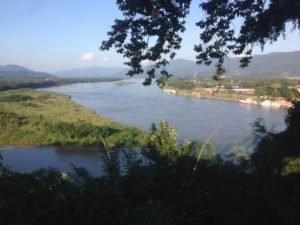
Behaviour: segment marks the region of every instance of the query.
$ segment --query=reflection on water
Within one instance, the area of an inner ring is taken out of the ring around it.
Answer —
[[[15,171],[29,173],[41,168],[55,168],[63,172],[73,172],[73,166],[78,167],[82,167],[89,171],[92,174],[96,176],[100,176],[104,174],[107,159],[105,151],[103,149],[95,147],[75,147],[61,146],[39,147],[21,147],[3,146],[0,152],[3,158],[4,164]],[[121,149],[109,150],[110,158],[119,159],[121,172],[125,172],[127,167],[127,160],[141,160],[145,163],[145,159],[142,155],[140,149],[128,149],[123,148]],[[129,159],[126,156],[130,155]]]
[[[231,121],[216,134],[214,138],[217,142],[221,143],[231,138],[242,140],[248,135],[243,130],[249,129],[255,120],[259,117],[263,118],[269,126],[275,125],[277,130],[284,129],[284,117],[286,113],[286,109],[278,109],[244,105],[233,102],[228,102],[215,100],[203,99],[170,95],[166,94],[155,85],[148,87],[142,86],[142,80],[135,80],[135,83],[123,86],[115,86],[113,82],[91,83],[81,83],[60,87],[49,88],[44,90],[70,95],[72,100],[81,105],[94,111],[99,114],[125,124],[132,125],[149,131],[151,123],[158,124],[160,120],[167,120],[170,124],[178,129],[180,142],[185,139],[196,140],[204,140],[221,124]]]
[[[60,171],[69,172],[72,170],[71,164],[73,164],[77,167],[83,167],[95,174],[101,175],[102,172],[103,158],[97,148],[73,149],[70,147],[18,147],[4,146],[0,152],[3,158],[5,165],[9,165],[13,170],[23,172],[31,172],[39,168],[46,167],[51,167],[58,168]]]

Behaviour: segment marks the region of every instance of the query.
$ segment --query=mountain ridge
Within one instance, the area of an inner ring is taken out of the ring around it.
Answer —
[[[224,66],[226,70],[226,74],[224,75],[231,76],[254,77],[272,77],[295,76],[300,76],[300,51],[295,51],[291,52],[275,52],[263,55],[254,55],[250,65],[244,69],[239,68],[240,62],[239,64],[240,57],[230,57],[225,61]],[[0,65],[0,80],[34,79],[57,78],[57,77],[64,78],[127,78],[125,75],[129,69],[120,67],[111,67],[95,66],[83,68],[76,68],[69,70],[58,71],[53,73],[41,72],[37,72],[21,66],[11,64],[9,65]],[[201,65],[197,65],[195,61],[179,58],[169,61],[169,63],[166,67],[169,73],[173,74],[175,78],[194,78],[209,77],[213,75],[215,71],[214,62],[210,66]],[[148,66],[144,66],[145,71]]]
[[[229,76],[262,77],[280,77],[284,75],[300,76],[300,51],[295,51],[291,52],[277,52],[261,55],[254,55],[251,63],[248,68],[243,69],[239,68],[240,62],[239,64],[240,57],[230,57],[225,61],[224,66],[226,70],[226,75]],[[195,61],[181,58],[177,58],[169,62],[169,63],[166,67],[169,73],[173,74],[177,78],[184,78],[207,77],[212,76],[215,71],[214,61],[210,66],[201,65],[197,65]],[[129,70],[125,68],[105,67],[99,67],[91,67],[67,70],[53,73],[59,77],[69,78],[74,77],[109,77],[126,78],[125,74]],[[147,70],[147,66],[144,66],[144,70]]]
[[[255,55],[252,60],[249,66],[243,69],[239,67],[241,57],[230,57],[225,61],[224,66],[226,70],[226,75],[233,76],[243,76],[250,77],[248,76],[258,77],[256,76],[265,77],[272,77],[270,76],[279,77],[285,75],[296,76],[300,76],[300,51],[295,51],[291,52],[276,52],[263,55]],[[175,59],[166,67],[168,71],[176,76],[183,77],[200,77],[211,76],[215,70],[214,66],[215,62],[208,66],[202,65],[197,65],[193,60],[188,60],[189,62],[187,66],[187,60]],[[180,67],[182,61],[186,66]]]
[[[39,72],[31,70],[25,67],[20,66],[18,65],[11,64],[7,65],[0,65],[0,80],[4,81],[15,80],[21,80],[40,79],[57,79],[57,77],[49,73],[45,72]]]

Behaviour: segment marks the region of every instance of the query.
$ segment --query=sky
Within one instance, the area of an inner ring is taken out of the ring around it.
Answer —
[[[107,34],[115,18],[121,18],[121,14],[114,1],[110,0],[4,0],[0,0],[0,65],[13,64],[23,66],[38,71],[54,72],[64,70],[94,66],[115,67],[122,67],[125,60],[113,50],[103,52],[99,51],[99,47],[102,41],[107,39]],[[177,53],[177,58],[181,58],[194,60],[196,55],[193,49],[194,44],[199,44],[199,29],[194,24],[203,16],[198,6],[199,0],[193,0],[190,14],[187,18],[187,31],[182,35],[183,39],[181,50]],[[263,54],[274,52],[300,51],[300,32],[297,30],[292,33],[288,32],[285,40],[281,39],[272,45],[266,45],[263,53],[262,53],[258,47],[254,49],[254,54]]]

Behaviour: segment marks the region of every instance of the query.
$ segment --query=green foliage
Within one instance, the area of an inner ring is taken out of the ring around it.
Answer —
[[[270,179],[281,175],[281,171],[284,173],[288,173],[288,171],[293,171],[290,166],[292,165],[298,167],[297,161],[291,161],[291,157],[297,159],[300,155],[299,147],[300,145],[300,141],[299,137],[300,131],[300,102],[294,102],[294,106],[289,109],[286,118],[287,129],[279,133],[275,133],[269,132],[265,129],[263,125],[257,123],[256,133],[255,137],[258,143],[256,149],[254,153],[251,157],[252,162],[255,167],[257,172],[262,176],[268,177]],[[295,171],[298,170],[296,167]]]
[[[300,159],[299,157],[297,158],[290,157],[283,159],[284,165],[281,172],[282,175],[285,176],[296,174],[299,174],[300,172]]]
[[[267,41],[273,42],[277,40],[280,35],[286,35],[286,22],[292,22],[294,26],[292,30],[300,27],[299,13],[300,9],[299,0],[272,0],[268,1],[260,0],[251,0],[247,1],[233,0],[206,0],[199,3],[200,10],[206,14],[195,24],[200,28],[201,32],[199,36],[200,40],[199,44],[195,45],[194,49],[197,53],[196,59],[198,64],[210,65],[216,59],[215,79],[218,81],[225,71],[223,64],[228,54],[241,55],[245,55],[240,61],[241,67],[245,67],[250,63],[252,56],[252,50],[255,45],[260,45],[262,49]],[[130,0],[118,0],[116,3],[123,14],[123,18],[115,20],[110,32],[108,32],[108,40],[101,43],[100,50],[108,50],[114,47],[118,53],[129,59],[129,61],[124,63],[132,68],[127,74],[131,76],[144,73],[144,69],[142,66],[142,60],[148,60],[154,63],[147,71],[147,77],[144,84],[149,85],[154,78],[157,70],[161,73],[157,81],[159,85],[172,75],[164,68],[168,63],[168,59],[173,59],[180,48],[182,39],[179,34],[185,31],[185,19],[189,12],[191,0],[146,0],[142,1]]]
[[[169,125],[166,121],[161,121],[160,124],[159,128],[153,127],[152,128],[152,134],[150,138],[150,144],[149,149],[145,150],[144,154],[148,155],[146,156],[155,162],[159,161],[160,160],[164,160],[169,163],[173,163],[177,161],[177,160],[180,156],[185,155],[191,150],[191,145],[190,143],[186,141],[182,146],[177,144],[177,130]]]
[[[290,80],[277,78],[271,79],[261,78],[257,79],[243,78],[235,77],[237,78],[227,78],[221,81],[221,85],[228,90],[220,90],[218,94],[220,98],[222,98],[221,94],[230,95],[234,95],[234,97],[238,99],[242,98],[247,94],[241,94],[235,93],[231,90],[236,86],[240,88],[251,88],[256,90],[255,94],[248,94],[249,96],[253,96],[271,98],[276,98],[280,97],[284,98],[289,101],[297,99],[300,99],[300,93],[295,90],[300,84],[299,80]],[[211,79],[184,80],[175,79],[170,79],[167,83],[166,88],[170,88],[178,90],[198,91],[200,94],[201,88],[214,88],[218,87],[219,83],[211,80]],[[209,94],[202,89],[201,96],[209,96]],[[263,98],[259,100],[264,100]]]
[[[267,41],[275,42],[280,35],[284,35],[286,31],[285,24],[292,21],[296,27],[300,28],[300,21],[298,15],[299,7],[299,1],[275,0],[265,1],[261,0],[245,1],[236,0],[230,1],[211,0],[202,2],[200,6],[207,16],[196,24],[204,31],[200,34],[201,44],[195,47],[195,51],[199,53],[197,57],[199,63],[211,64],[211,59],[218,59],[218,64],[223,64],[226,57],[229,52],[236,54],[246,54],[240,61],[242,67],[247,66],[251,60],[252,49],[255,44],[259,44],[262,48]],[[236,18],[242,19],[241,25],[237,28],[231,24],[237,19]]]
[[[34,88],[32,89],[39,88],[45,88],[54,86],[58,86],[71,84],[76,83],[97,82],[108,82],[117,81],[121,79],[119,78],[63,78],[47,81],[43,79],[36,79],[32,78],[28,79],[23,79],[19,78],[21,79],[7,80],[0,81],[0,91],[12,90],[16,89],[29,88]]]
[[[0,101],[7,102],[16,102],[23,101],[32,100],[33,98],[31,96],[25,95],[16,94],[14,95],[2,96],[4,97],[0,98]]]
[[[26,89],[23,90],[0,92],[0,144],[25,145],[65,145],[69,144],[74,145],[103,145],[100,135],[104,138],[107,143],[108,147],[117,147],[124,146],[129,147],[146,145],[148,138],[148,134],[140,129],[122,125],[104,118],[99,117],[94,113],[79,106],[70,101],[69,97],[61,95],[39,92]]]
[[[176,143],[176,131],[163,121],[158,129],[153,127],[152,138],[154,142],[149,145],[150,152],[155,152],[157,157],[155,161],[152,154],[145,154],[143,159],[137,152],[118,150],[109,151],[109,159],[103,160],[106,174],[101,177],[93,177],[85,169],[74,167],[74,173],[65,174],[53,169],[44,169],[28,174],[21,174],[13,172],[6,168],[0,175],[0,223],[8,225],[19,224],[29,225],[42,224],[72,225],[83,224],[121,224],[125,225],[158,224],[202,224],[263,225],[267,224],[282,225],[300,224],[300,206],[299,139],[299,103],[295,103],[294,107],[290,109],[287,121],[287,129],[282,132],[273,134],[262,127],[256,149],[254,154],[250,156],[250,160],[243,160],[234,162],[225,160],[219,157],[208,159],[202,158],[198,163],[191,144],[187,146],[189,150],[177,151],[183,147]]]
[[[125,18],[122,20],[115,20],[115,23],[112,27],[112,31],[108,32],[109,40],[103,41],[100,50],[108,50],[114,46],[118,52],[130,60],[124,63],[132,68],[126,75],[132,76],[138,74],[142,74],[144,71],[141,64],[142,60],[148,60],[155,62],[152,68],[147,71],[147,77],[144,83],[145,85],[149,85],[154,77],[156,69],[167,65],[167,60],[163,58],[163,55],[168,55],[171,59],[174,58],[176,49],[180,49],[181,38],[178,33],[185,31],[184,23],[184,19],[188,12],[190,1],[186,1],[178,0],[170,2],[168,1],[130,1],[118,0],[117,2]],[[166,70],[162,69],[160,72],[161,77],[157,80],[159,85],[163,82],[165,78],[170,76]],[[149,46],[151,38],[155,38],[154,46]]]
[[[168,81],[166,87],[169,87],[181,90],[181,89],[186,90],[190,90],[196,87],[196,85],[192,82],[189,80],[177,80],[171,79],[169,80]]]

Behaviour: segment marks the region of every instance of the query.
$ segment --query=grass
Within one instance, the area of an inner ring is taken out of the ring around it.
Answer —
[[[107,146],[112,147],[123,147],[146,146],[148,139],[148,133],[140,129],[130,126],[126,126],[97,115],[93,112],[78,105],[71,101],[69,96],[45,92],[36,91],[29,89],[21,89],[15,90],[0,92],[0,145],[36,145],[40,146],[49,145],[75,145],[82,146],[103,144],[100,137],[102,136],[105,141]]]

